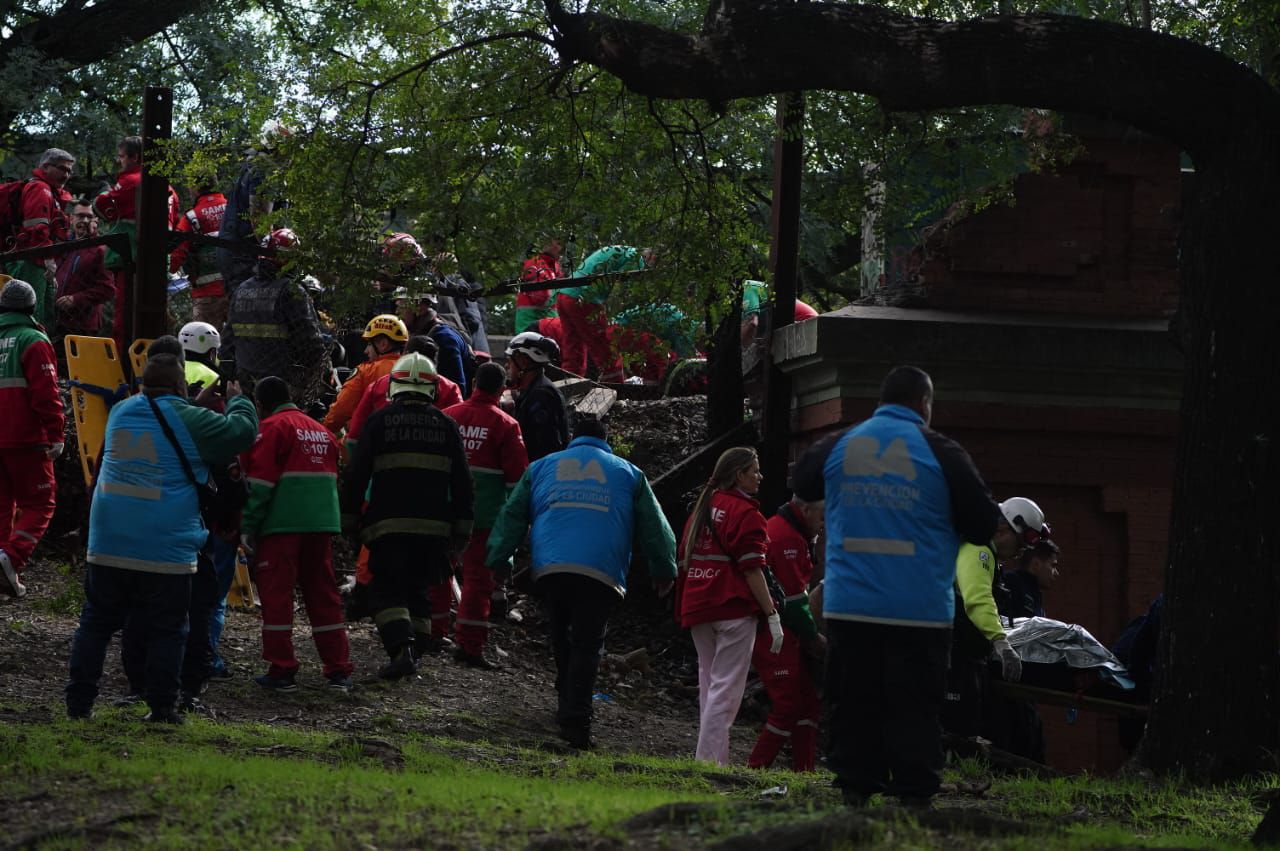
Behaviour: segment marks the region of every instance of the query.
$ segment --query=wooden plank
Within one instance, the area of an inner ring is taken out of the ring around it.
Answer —
[[[572,377],[552,381],[554,385],[559,389],[567,402],[571,404],[573,400],[585,395],[599,385],[587,379]]]
[[[1016,683],[992,680],[990,684],[992,691],[1010,698],[1057,706],[1087,710],[1122,717],[1146,719],[1149,709],[1146,704],[1135,704]]]

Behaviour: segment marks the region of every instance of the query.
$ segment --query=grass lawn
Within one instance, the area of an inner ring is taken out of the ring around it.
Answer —
[[[825,772],[812,775],[711,768],[688,761],[600,753],[578,754],[420,736],[349,736],[260,725],[224,724],[198,718],[179,728],[155,728],[137,721],[137,709],[102,708],[91,722],[8,723],[0,728],[0,797],[6,827],[0,845],[13,847],[248,848],[564,847],[699,847],[728,839],[732,847],[1055,848],[1146,846],[1232,847],[1244,845],[1259,818],[1250,797],[1275,779],[1214,790],[1198,790],[1142,781],[998,779],[981,797],[954,793],[941,797],[937,811],[916,817],[881,802],[856,813],[842,808]],[[952,782],[980,779],[982,766],[965,761],[948,772]]]

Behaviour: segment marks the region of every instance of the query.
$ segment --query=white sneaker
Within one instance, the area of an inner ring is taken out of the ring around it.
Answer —
[[[25,596],[26,592],[25,585],[20,581],[9,556],[6,552],[0,549],[0,579],[4,579],[0,584],[0,591],[14,597],[19,598]]]

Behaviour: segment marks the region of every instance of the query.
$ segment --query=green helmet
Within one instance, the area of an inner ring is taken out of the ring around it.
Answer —
[[[415,352],[403,356],[397,360],[391,371],[388,397],[393,398],[400,394],[407,393],[420,394],[434,400],[437,392],[437,374],[435,366],[431,359],[420,353]]]

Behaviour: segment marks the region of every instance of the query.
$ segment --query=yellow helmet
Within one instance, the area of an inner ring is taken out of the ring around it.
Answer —
[[[387,314],[382,314],[371,319],[364,330],[362,337],[367,340],[383,334],[394,341],[403,343],[407,341],[409,336],[407,327],[403,321],[395,315]]]
[[[403,393],[414,393],[424,395],[431,399],[435,399],[437,390],[437,374],[434,363],[426,355],[414,352],[403,356],[396,361],[390,374],[390,383],[388,391],[388,399]]]

